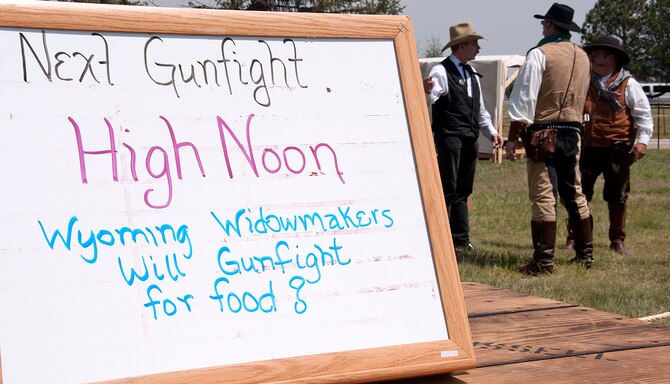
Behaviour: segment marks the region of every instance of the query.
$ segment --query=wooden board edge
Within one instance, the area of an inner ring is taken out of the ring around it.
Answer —
[[[160,384],[168,382],[184,382],[240,384],[249,382],[250,378],[255,382],[271,384],[284,384],[363,383],[383,380],[402,379],[441,374],[474,368],[475,364],[463,350],[450,340],[330,353],[262,361],[226,366],[213,367],[119,379],[103,382],[110,384],[132,383],[153,384]],[[347,371],[343,373],[342,366],[347,367]]]
[[[183,8],[167,8],[77,3],[66,3],[47,1],[33,1],[29,2],[12,0],[0,3],[0,27],[54,29],[58,30],[73,29],[87,31],[110,32],[210,35],[281,37],[324,38],[393,38],[398,32],[399,25],[406,16],[335,14],[214,10]],[[220,22],[225,15],[226,23]]]
[[[466,351],[474,358],[474,350],[460,278],[451,236],[436,158],[436,153],[426,104],[417,52],[414,43],[412,21],[408,19],[403,29],[395,38],[396,54],[400,71],[408,120],[415,157],[425,215],[439,284],[450,338]]]

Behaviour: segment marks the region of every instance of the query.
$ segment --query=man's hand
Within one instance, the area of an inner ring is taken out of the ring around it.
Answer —
[[[647,145],[646,144],[636,143],[632,148],[630,152],[629,151],[630,164],[632,164],[644,157],[646,154]]]
[[[491,139],[493,145],[493,149],[497,149],[502,147],[503,143],[502,137],[497,133],[493,135]]]
[[[507,160],[515,161],[517,159],[516,150],[516,142],[514,141],[510,141],[508,140],[505,145],[506,157]]]
[[[426,94],[430,94],[434,86],[434,83],[431,77],[427,77],[429,78],[424,79],[423,83],[424,91]]]
[[[517,159],[516,152],[516,143],[527,125],[520,121],[511,121],[509,130],[508,134],[508,138],[507,142],[505,146],[506,154],[506,158],[513,161]]]

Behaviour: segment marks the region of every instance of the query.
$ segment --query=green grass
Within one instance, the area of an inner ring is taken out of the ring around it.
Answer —
[[[557,266],[554,275],[529,277],[516,273],[515,267],[531,259],[532,251],[530,228],[530,203],[528,199],[525,160],[495,164],[487,160],[479,160],[473,196],[474,208],[470,215],[472,241],[477,247],[476,254],[458,258],[461,281],[476,282],[636,318],[670,311],[670,166],[670,150],[649,150],[646,157],[632,167],[632,190],[630,194],[626,227],[627,233],[626,246],[631,254],[625,257],[609,250],[607,205],[602,200],[602,177],[598,182],[594,199],[590,205],[594,221],[594,267],[589,271],[566,263],[575,253],[562,249],[565,239],[565,221],[567,214],[563,208],[559,208],[556,260]],[[670,324],[670,319],[658,320],[657,324]]]

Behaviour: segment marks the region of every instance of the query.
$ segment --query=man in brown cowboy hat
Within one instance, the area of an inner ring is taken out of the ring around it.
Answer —
[[[478,139],[480,132],[493,142],[493,148],[499,148],[502,144],[502,139],[493,125],[489,114],[485,109],[480,85],[478,79],[479,74],[467,63],[475,58],[480,48],[477,40],[485,38],[476,33],[473,26],[469,21],[450,26],[450,40],[441,51],[451,48],[452,53],[444,60],[432,68],[424,85],[432,104],[432,125],[438,157],[438,162],[454,247],[458,252],[475,250],[469,238],[469,216],[467,201],[472,192],[479,149]]]
[[[653,121],[650,104],[639,83],[623,67],[630,62],[630,57],[621,47],[621,42],[614,36],[606,35],[598,38],[595,42],[584,47],[590,58],[592,66],[592,75],[585,105],[585,114],[589,117],[585,124],[583,147],[580,162],[580,168],[582,176],[582,188],[587,200],[591,201],[594,194],[594,186],[600,173],[604,177],[603,198],[608,203],[610,248],[621,254],[628,253],[624,245],[625,235],[625,221],[630,185],[630,166],[645,155],[647,146],[653,133]],[[571,235],[572,230],[569,224],[567,247],[575,246]]]
[[[542,19],[543,39],[529,51],[517,77],[509,100],[510,130],[505,148],[509,160],[516,160],[515,143],[521,135],[527,153],[533,153],[536,147],[531,145],[531,137],[536,133],[555,133],[555,141],[549,141],[554,147],[554,152],[545,152],[545,157],[527,158],[527,171],[530,199],[532,203],[531,233],[534,251],[532,260],[518,269],[521,273],[533,275],[553,272],[556,234],[557,201],[559,195],[568,212],[569,219],[574,229],[576,258],[584,267],[590,268],[593,262],[592,232],[590,214],[586,199],[581,189],[581,177],[578,165],[585,99],[590,80],[590,64],[586,53],[578,46],[570,41],[570,31],[577,32],[581,30],[573,21],[574,10],[567,5],[554,3],[545,15],[535,15],[534,18]]]

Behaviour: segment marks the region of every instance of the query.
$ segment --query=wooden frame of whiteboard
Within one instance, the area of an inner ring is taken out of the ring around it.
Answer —
[[[322,38],[351,40],[356,39],[385,39],[393,41],[396,57],[425,216],[449,339],[425,343],[331,353],[159,374],[132,378],[119,378],[118,382],[164,383],[169,382],[246,382],[251,377],[260,382],[318,383],[327,382],[368,382],[438,374],[475,368],[474,352],[453,245],[449,240],[450,234],[435,155],[411,21],[405,16],[317,14],[237,11],[219,11],[188,9],[116,6],[46,2],[2,2],[0,6],[0,27],[108,32],[269,37]]]

